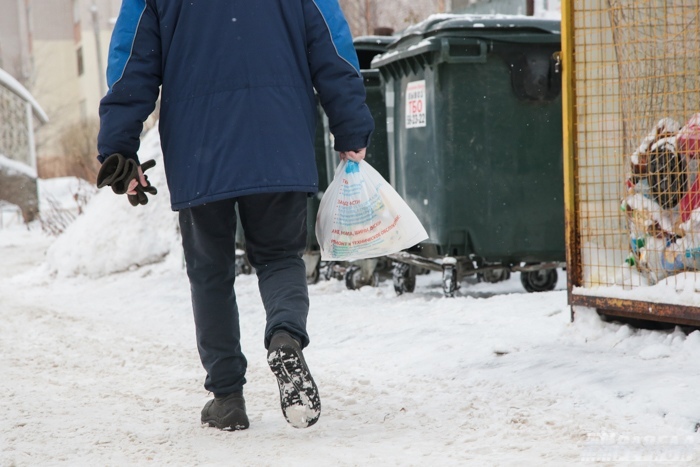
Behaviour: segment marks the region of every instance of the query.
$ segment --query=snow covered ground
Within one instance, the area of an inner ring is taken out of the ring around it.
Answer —
[[[637,330],[624,325],[604,323],[593,313],[581,309],[571,324],[563,274],[554,293],[525,294],[517,276],[496,285],[465,283],[455,299],[443,298],[439,275],[418,276],[417,293],[396,297],[390,282],[349,292],[341,281],[323,281],[311,287],[310,345],[305,353],[321,392],[323,411],[320,422],[306,431],[288,427],[280,411],[275,379],[266,364],[263,345],[264,313],[254,276],[239,276],[237,281],[244,349],[250,363],[246,396],[251,428],[242,432],[223,432],[199,425],[200,409],[211,396],[202,388],[204,374],[197,355],[187,281],[177,241],[175,216],[169,210],[160,161],[150,178],[161,192],[145,207],[132,208],[125,199],[103,189],[58,240],[14,223],[0,230],[0,466],[49,465],[288,465],[292,466],[361,465],[618,465],[636,461],[633,465],[698,465],[700,461],[700,401],[696,389],[700,380],[700,332]],[[141,145],[144,158],[159,157],[157,134],[150,134]]]
[[[38,232],[16,228],[0,230],[0,465],[331,465],[564,465],[596,460],[674,459],[695,466],[700,459],[696,423],[700,421],[700,399],[697,394],[700,333],[636,331],[630,327],[604,323],[586,311],[571,325],[564,290],[538,294],[524,294],[517,277],[498,285],[464,283],[458,298],[443,299],[438,275],[420,276],[416,293],[396,298],[390,284],[349,292],[339,280],[311,286],[310,345],[306,354],[322,394],[323,416],[317,425],[305,431],[287,427],[279,408],[275,380],[266,364],[262,340],[264,314],[253,276],[239,276],[238,287],[244,347],[250,363],[246,392],[251,428],[244,432],[224,432],[199,426],[199,411],[209,397],[202,387],[203,373],[196,353],[187,279],[180,265],[164,262],[97,278],[52,276],[44,254],[53,240]]]

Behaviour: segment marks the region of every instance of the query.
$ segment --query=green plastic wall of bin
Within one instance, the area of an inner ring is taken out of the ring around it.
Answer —
[[[439,255],[467,256],[474,255],[486,261],[502,263],[565,261],[563,186],[561,80],[552,54],[560,50],[559,21],[514,17],[480,17],[465,15],[423,24],[410,30],[372,63],[380,71],[386,84],[388,114],[395,124],[388,129],[391,182],[423,223],[430,237],[423,251]],[[420,96],[409,106],[406,90],[409,85],[420,94],[422,86],[424,80],[424,97],[419,104]]]
[[[235,243],[237,249],[245,250],[245,236],[241,221],[240,216],[238,209],[238,205],[236,203],[235,209],[237,221],[237,225],[235,235]]]
[[[320,101],[317,96],[317,122],[314,142],[316,163],[318,174],[319,194],[309,197],[307,203],[307,250],[320,250],[315,232],[315,228],[316,218],[322,193],[327,189],[329,183],[327,171],[328,169],[326,161],[326,140],[323,121],[324,117],[324,113],[320,104]]]
[[[392,42],[397,38],[393,36],[362,36],[354,39],[354,44],[358,57],[366,91],[366,103],[375,121],[375,127],[370,145],[367,149],[365,160],[381,174],[385,179],[389,181],[389,165],[386,126],[386,109],[384,93],[384,88],[379,71],[370,69],[372,60],[377,55],[383,53]],[[328,143],[326,154],[327,177],[328,184],[332,181],[339,159],[337,153],[332,146],[328,128],[326,123],[325,130]]]
[[[316,163],[318,174],[319,191],[325,191],[328,186],[328,182],[326,158],[326,148],[324,126],[323,121],[324,113],[317,96],[317,121],[314,144]]]

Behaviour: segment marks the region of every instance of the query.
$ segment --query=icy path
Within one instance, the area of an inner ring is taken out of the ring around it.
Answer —
[[[96,280],[84,278],[53,279],[37,268],[50,241],[38,234],[11,229],[0,235],[0,465],[383,465],[585,465],[586,456],[602,452],[612,456],[647,454],[654,445],[690,466],[699,463],[695,425],[700,419],[699,381],[700,334],[637,331],[584,316],[571,326],[564,290],[543,294],[523,294],[517,276],[502,285],[465,284],[458,298],[442,299],[438,276],[420,276],[416,294],[396,298],[389,283],[351,293],[339,281],[324,282],[312,287],[311,345],[305,353],[322,395],[323,413],[319,423],[307,431],[287,427],[280,412],[274,379],[266,365],[262,337],[264,315],[253,276],[239,277],[238,286],[244,341],[249,367],[246,397],[252,427],[247,432],[227,433],[199,426],[199,411],[209,397],[202,387],[203,373],[196,353],[187,282],[183,270],[157,265]],[[608,435],[646,438],[645,446],[619,440],[601,449],[594,441]]]

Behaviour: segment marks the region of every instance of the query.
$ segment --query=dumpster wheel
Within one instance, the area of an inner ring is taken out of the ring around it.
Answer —
[[[504,281],[510,279],[510,269],[502,268],[498,269],[485,270],[476,274],[480,281],[483,281],[489,283],[496,283]]]
[[[320,273],[320,260],[319,262],[312,270],[307,272],[306,281],[307,279],[307,284],[310,285],[316,284],[319,280],[321,274]]]
[[[327,280],[335,279],[340,280],[344,278],[345,271],[345,267],[341,265],[341,263],[334,261],[330,261],[325,263],[324,279]]]
[[[541,269],[543,270],[527,271],[521,271],[520,276],[521,282],[526,291],[531,293],[536,292],[541,292],[554,290],[558,280],[558,275],[556,269]]]
[[[392,276],[394,288],[397,295],[401,295],[404,293],[410,293],[414,292],[416,283],[416,272],[414,268],[407,264],[403,263],[394,263],[392,270]]]
[[[244,254],[242,255],[236,255],[235,262],[235,275],[237,276],[243,274],[248,275],[253,273],[253,269],[248,260],[246,255]]]
[[[459,286],[456,267],[452,265],[448,265],[443,267],[443,275],[442,279],[443,285],[443,290],[445,297],[454,297],[454,295]]]
[[[379,284],[379,273],[375,270],[370,277],[363,277],[363,272],[361,267],[354,265],[348,268],[345,273],[345,279],[346,287],[350,290],[356,290],[364,286],[369,285],[376,288]]]

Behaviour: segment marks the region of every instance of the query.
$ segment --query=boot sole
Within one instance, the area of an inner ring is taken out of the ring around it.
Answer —
[[[277,380],[280,393],[280,402],[283,413],[288,423],[296,428],[307,428],[316,423],[321,413],[321,407],[318,389],[301,355],[292,348],[287,346],[283,346],[271,352],[268,357],[268,363]]]
[[[241,424],[231,425],[223,423],[218,422],[214,420],[208,419],[210,420],[202,420],[202,425],[206,424],[210,427],[218,428],[218,429],[226,431],[239,431],[244,430],[249,428],[249,425],[245,425]]]

